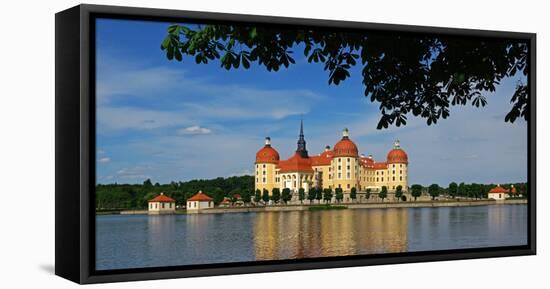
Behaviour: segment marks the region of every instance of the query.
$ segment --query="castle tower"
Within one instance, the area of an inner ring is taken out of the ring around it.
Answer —
[[[358,149],[354,142],[349,137],[349,131],[346,127],[342,133],[342,139],[336,143],[333,149],[333,158],[331,164],[333,174],[332,179],[333,189],[340,188],[345,192],[350,192],[352,187],[359,188],[359,156]]]
[[[303,120],[301,120],[300,131],[299,138],[297,144],[297,148],[296,153],[298,153],[302,158],[306,158],[308,157],[308,153],[306,147],[306,143],[303,131]]]
[[[277,186],[276,177],[276,167],[279,161],[279,153],[271,145],[271,141],[270,137],[266,137],[264,147],[259,150],[256,154],[255,169],[255,190],[259,190],[263,192],[264,189],[271,193],[272,189]]]
[[[394,141],[394,148],[388,153],[387,158],[387,174],[388,178],[387,185],[389,191],[394,191],[397,186],[401,185],[404,192],[408,192],[408,156],[406,152],[401,148],[399,140]]]

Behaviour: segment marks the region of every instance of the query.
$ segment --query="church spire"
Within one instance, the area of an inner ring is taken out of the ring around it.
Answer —
[[[303,119],[301,119],[300,130],[299,138],[297,144],[297,148],[296,152],[301,156],[305,158],[306,157],[308,157],[308,153],[306,149],[306,142],[304,137],[303,128]]]

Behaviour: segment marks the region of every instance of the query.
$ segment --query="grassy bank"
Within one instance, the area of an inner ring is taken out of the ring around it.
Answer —
[[[314,211],[331,210],[336,210],[347,209],[347,207],[346,206],[338,205],[334,205],[326,204],[324,205],[319,205],[309,206],[308,209],[310,211]]]
[[[122,210],[117,210],[113,209],[113,210],[108,209],[106,210],[96,210],[96,215],[109,215],[120,214],[120,211]]]

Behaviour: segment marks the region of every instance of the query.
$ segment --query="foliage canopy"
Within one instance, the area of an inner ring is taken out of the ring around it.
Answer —
[[[488,101],[485,94],[496,91],[496,86],[505,78],[528,73],[528,44],[518,40],[490,38],[465,38],[453,36],[359,31],[336,32],[325,29],[291,29],[283,27],[228,25],[186,25],[172,24],[167,29],[167,34],[160,46],[169,60],[183,61],[185,55],[198,64],[206,64],[217,59],[222,67],[228,70],[241,68],[248,69],[254,64],[271,71],[277,71],[295,64],[298,50],[302,52],[308,63],[320,64],[327,73],[329,85],[338,85],[350,77],[355,66],[360,67],[365,96],[372,102],[378,103],[381,116],[377,128],[387,128],[391,125],[407,125],[407,114],[424,119],[428,125],[435,124],[441,118],[445,119],[450,116],[450,106],[472,105],[476,107],[485,106]],[[513,122],[518,118],[529,119],[528,85],[519,81],[510,100],[512,106],[505,118],[505,122]]]

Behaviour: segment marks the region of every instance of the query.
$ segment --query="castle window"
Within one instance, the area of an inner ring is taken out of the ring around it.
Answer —
[[[350,177],[350,173],[348,171],[347,176],[348,180]]]
[[[402,164],[400,164],[400,169],[402,166]]]
[[[338,169],[339,170],[341,170],[341,166],[339,164]]]
[[[263,175],[266,175],[266,171],[263,171]]]
[[[263,183],[266,183],[266,178],[264,176],[263,181]]]
[[[339,183],[338,188],[341,188],[341,184],[340,185]]]
[[[392,168],[395,168],[395,164],[391,165],[394,167]]]
[[[350,184],[347,184],[347,189],[349,189],[350,188]]]
[[[341,176],[341,173],[338,173],[338,177],[340,180]]]
[[[294,185],[292,186],[296,187],[296,181],[293,182]]]
[[[402,177],[400,177],[400,181],[402,181]]]
[[[395,174],[395,170],[393,170],[392,173]]]
[[[400,174],[402,174],[402,170],[400,170]]]
[[[341,162],[341,158],[338,158],[338,162]]]
[[[350,170],[350,166],[348,164],[347,169],[348,170]]]
[[[350,158],[347,158],[347,162],[349,163],[350,162]],[[348,152],[349,154],[349,149]]]
[[[376,179],[377,183],[379,180],[378,176]]]
[[[263,168],[267,167],[265,166],[267,165],[263,164]]]
[[[381,179],[382,183],[384,180],[383,176]]]
[[[256,178],[256,182],[260,181],[259,180],[259,178]]]
[[[393,178],[393,181],[395,181],[395,175]]]

